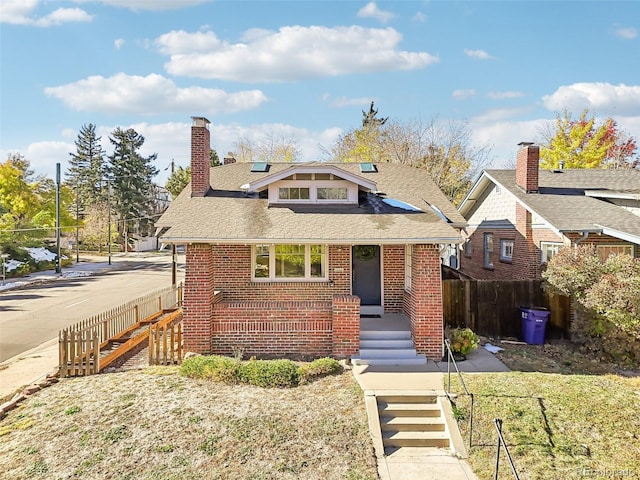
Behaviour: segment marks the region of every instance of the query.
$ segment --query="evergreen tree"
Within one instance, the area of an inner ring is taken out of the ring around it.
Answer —
[[[104,158],[105,153],[100,143],[101,137],[96,136],[95,124],[82,125],[76,143],[76,153],[70,153],[69,168],[66,173],[68,185],[76,192],[79,211],[84,212],[87,206],[104,200],[103,179],[106,173],[106,164]]]
[[[113,154],[109,156],[108,175],[111,190],[110,195],[110,202],[112,210],[118,217],[118,233],[126,235],[130,232],[140,231],[144,234],[153,225],[154,219],[148,217],[155,201],[155,187],[151,179],[159,172],[152,163],[157,157],[157,153],[146,157],[141,156],[139,152],[144,143],[144,137],[140,135],[133,129],[123,130],[119,127],[114,130],[109,138],[114,148]]]

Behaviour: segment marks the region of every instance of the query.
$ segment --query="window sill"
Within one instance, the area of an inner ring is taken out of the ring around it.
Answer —
[[[333,283],[327,278],[286,278],[282,279],[278,278],[252,278],[252,283],[276,283],[280,284],[289,283]]]
[[[500,261],[501,263],[512,264],[513,260],[511,259],[502,259],[501,257]]]
[[[483,268],[483,269],[487,270],[492,271],[494,270],[494,266],[493,265],[489,266],[484,265]]]

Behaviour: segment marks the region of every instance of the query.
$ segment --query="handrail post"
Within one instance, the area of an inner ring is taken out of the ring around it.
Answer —
[[[494,476],[494,480],[498,480],[499,468],[500,453],[502,436],[501,434],[502,420],[498,418],[494,419],[494,423],[498,431],[498,442],[496,456],[495,472]]]

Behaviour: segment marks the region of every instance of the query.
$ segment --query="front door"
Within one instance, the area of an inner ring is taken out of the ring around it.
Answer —
[[[352,293],[361,299],[361,314],[383,314],[381,279],[381,255],[380,246],[376,245],[356,245],[352,247]]]

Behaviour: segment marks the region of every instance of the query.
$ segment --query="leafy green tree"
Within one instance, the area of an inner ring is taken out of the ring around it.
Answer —
[[[466,124],[456,123],[443,124],[437,118],[426,124],[418,121],[403,122],[377,118],[377,112],[372,105],[369,112],[363,112],[363,127],[350,131],[341,136],[330,149],[329,154],[334,161],[351,162],[381,162],[398,163],[415,167],[428,171],[434,181],[450,200],[457,203],[463,198],[475,177],[488,161],[489,148],[485,146],[474,146],[471,141],[471,132]]]
[[[171,175],[166,182],[165,187],[172,197],[173,200],[179,195],[188,184],[191,180],[191,167],[184,168],[180,166]]]
[[[146,157],[141,156],[139,152],[144,143],[145,138],[131,128],[124,130],[118,127],[114,130],[109,138],[114,150],[112,154],[108,156],[108,174],[110,193],[110,203],[118,219],[118,232],[125,236],[130,232],[137,232],[146,233],[152,227],[154,219],[149,217],[149,212],[153,210],[153,204],[155,200],[155,189],[152,179],[158,172],[152,162],[157,158],[157,153]]]
[[[542,133],[544,140],[540,154],[542,168],[551,169],[558,169],[562,163],[565,168],[599,168],[603,167],[622,168],[629,168],[635,166],[638,161],[634,157],[636,146],[635,140],[619,130],[616,121],[609,117],[597,127],[594,116],[589,116],[589,112],[585,109],[578,120],[573,120],[570,113],[566,110],[561,115],[557,113],[554,127],[549,126]]]
[[[38,176],[30,169],[30,162],[19,154],[9,155],[6,162],[0,164],[0,242],[19,242],[28,238],[41,238],[51,232],[49,229],[54,229],[56,222],[56,186],[53,180]],[[66,227],[74,225],[75,221],[68,211],[68,207],[73,200],[72,190],[63,186],[60,191],[61,209],[61,226]]]

